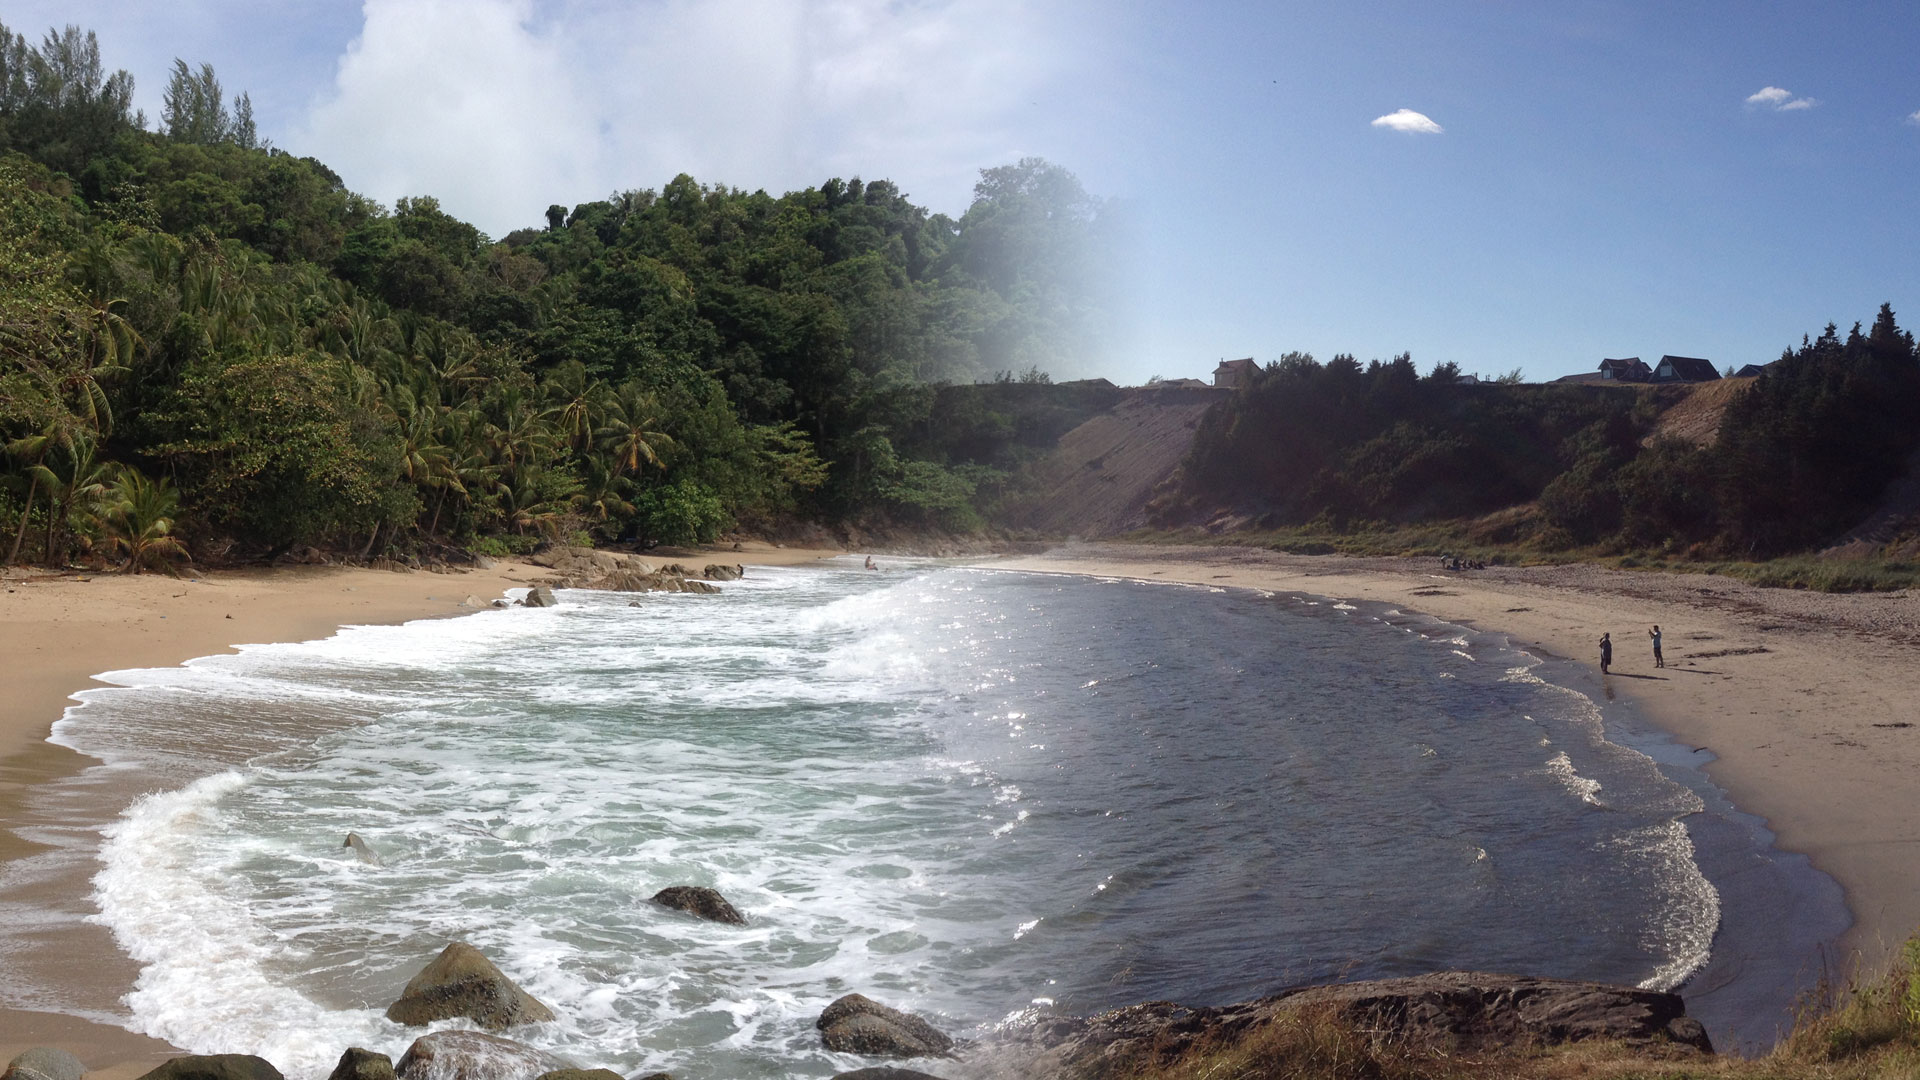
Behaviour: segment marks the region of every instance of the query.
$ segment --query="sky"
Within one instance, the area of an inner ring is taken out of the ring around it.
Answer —
[[[425,193],[494,236],[542,222],[545,208],[663,184],[683,171],[704,182],[783,193],[836,177],[891,178],[918,203],[958,216],[981,169],[1037,155],[1070,169],[1129,222],[1126,321],[1100,373],[1121,382],[1208,375],[1219,359],[1297,351],[1383,359],[1407,350],[1422,368],[1449,361],[1489,377],[1519,368],[1530,381],[1595,369],[1601,357],[1699,355],[1724,366],[1769,361],[1828,323],[1870,322],[1882,301],[1920,326],[1920,4],[1788,2],[1149,2],[1065,0],[175,0],[163,5],[80,0],[0,0],[0,23],[32,35],[69,21],[99,32],[106,64],[135,74],[137,103],[154,118],[172,59],[212,63],[229,92],[249,92],[261,133],[285,150],[322,159],[355,190],[384,201]]]

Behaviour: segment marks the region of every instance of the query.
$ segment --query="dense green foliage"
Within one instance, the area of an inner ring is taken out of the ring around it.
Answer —
[[[103,551],[128,522],[133,497],[174,499],[157,536],[203,551],[268,552],[310,543],[366,552],[583,532],[650,543],[708,540],[737,523],[762,526],[793,517],[875,524],[975,527],[1030,447],[1013,406],[984,394],[955,409],[936,386],[1028,370],[1028,386],[1083,360],[1104,320],[1094,269],[1104,210],[1067,172],[1035,158],[983,172],[972,208],[958,221],[914,205],[888,181],[837,180],[781,196],[704,186],[689,178],[547,213],[545,223],[494,241],[423,195],[385,207],[354,194],[324,165],[265,146],[244,93],[228,103],[212,68],[175,64],[159,134],[130,110],[132,78],[104,72],[93,36],[70,27],[35,46],[0,27],[0,437],[7,448],[0,522],[15,553],[62,564],[76,545]]]
[[[1274,529],[1318,521],[1337,531],[1352,522],[1410,523],[1474,517],[1537,500],[1537,516],[1505,522],[1503,541],[1524,541],[1553,551],[1584,547],[1681,552],[1701,557],[1765,558],[1818,546],[1861,522],[1920,445],[1920,355],[1885,305],[1871,329],[1840,336],[1835,326],[1784,355],[1729,403],[1710,447],[1652,437],[1654,420],[1676,390],[1656,386],[1460,385],[1444,367],[1421,379],[1407,356],[1363,367],[1346,355],[1323,365],[1304,355],[1290,355],[1262,371],[1255,384],[1206,417],[1174,491],[1155,507],[1159,523],[1173,525],[1230,506]]]

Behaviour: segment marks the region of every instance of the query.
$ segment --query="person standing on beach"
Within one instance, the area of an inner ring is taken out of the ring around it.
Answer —
[[[1659,626],[1655,623],[1650,631],[1650,636],[1656,668],[1664,668],[1664,662],[1662,654],[1662,633]]]
[[[1599,642],[1600,652],[1600,664],[1603,674],[1609,673],[1612,655],[1612,645],[1610,639],[1610,633],[1604,632]]]

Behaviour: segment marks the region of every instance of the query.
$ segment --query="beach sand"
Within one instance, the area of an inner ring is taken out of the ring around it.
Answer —
[[[386,624],[467,613],[462,604],[470,595],[482,604],[547,577],[552,571],[520,561],[503,561],[490,570],[400,572],[328,566],[227,571],[187,575],[45,574],[14,569],[0,573],[0,663],[6,693],[0,696],[0,866],[39,849],[13,831],[32,786],[85,769],[93,760],[45,740],[76,692],[101,684],[91,677],[105,671],[176,665],[191,659],[230,651],[236,644],[314,640],[330,636],[345,624]],[[102,1080],[137,1076],[180,1050],[115,1026],[52,1012],[0,1008],[0,1065],[31,1046],[56,1046],[75,1053]],[[105,928],[57,926],[64,975],[93,983],[99,1000],[114,1000],[132,986],[138,967],[118,951]],[[670,549],[646,553],[648,560],[786,565],[817,561],[843,552],[752,543],[732,548]]]
[[[1245,547],[1076,544],[1041,555],[996,560],[993,567],[1296,592],[1382,602],[1481,630],[1503,632],[1518,647],[1587,664],[1582,692],[1631,698],[1646,716],[1683,743],[1712,752],[1707,772],[1740,810],[1764,818],[1782,850],[1802,853],[1841,885],[1855,921],[1826,965],[1838,977],[1878,970],[1920,923],[1920,658],[1920,596],[1906,593],[1837,595],[1755,588],[1723,577],[1619,571],[1585,565],[1444,572],[1437,560],[1296,556]],[[1598,640],[1605,631],[1614,641],[1612,674],[1603,679],[1598,668]],[[1667,667],[1655,669],[1647,631],[1660,624]]]

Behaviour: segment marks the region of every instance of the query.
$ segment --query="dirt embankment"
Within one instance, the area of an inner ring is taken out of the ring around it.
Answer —
[[[1753,377],[1729,378],[1694,385],[1686,396],[1661,414],[1654,428],[1642,441],[1642,445],[1650,447],[1656,442],[1665,439],[1679,440],[1697,447],[1708,447],[1716,442],[1722,418],[1728,405],[1755,381]]]
[[[1110,536],[1144,526],[1146,505],[1155,488],[1172,475],[1193,441],[1201,416],[1228,392],[1219,390],[1145,389],[1132,393],[1109,412],[1093,418],[1063,435],[1054,451],[1033,467],[1034,493],[1006,512],[1007,524],[1053,535],[1088,537]]]

